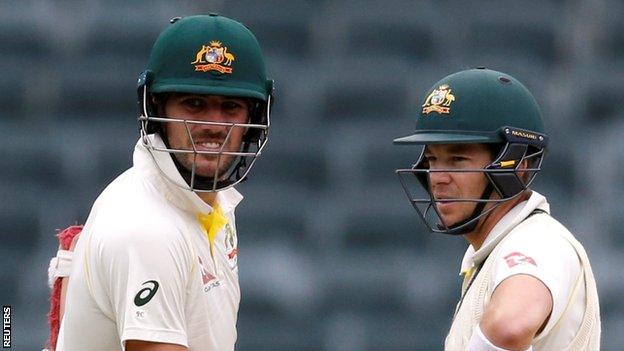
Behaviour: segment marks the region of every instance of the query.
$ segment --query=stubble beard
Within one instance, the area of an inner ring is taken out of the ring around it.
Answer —
[[[219,160],[219,155],[185,154],[176,154],[175,156],[177,161],[189,172],[193,172],[193,165],[195,162],[195,175],[198,176],[214,179],[215,178],[219,179],[225,176],[233,161],[234,157],[230,155],[221,155]],[[217,169],[217,165],[219,162],[218,171]]]

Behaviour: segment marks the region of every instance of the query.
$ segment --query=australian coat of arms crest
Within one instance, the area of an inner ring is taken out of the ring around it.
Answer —
[[[455,101],[455,97],[452,93],[452,89],[446,84],[440,86],[432,91],[428,96],[422,106],[423,108],[422,113],[427,114],[431,112],[436,112],[440,114],[448,114],[450,111],[451,102]]]
[[[232,74],[232,62],[235,61],[235,56],[229,52],[227,46],[223,46],[221,42],[217,41],[212,41],[207,45],[202,45],[201,49],[196,54],[196,58],[191,64],[195,65],[195,71],[200,71],[204,72],[211,71],[216,71],[223,73]]]

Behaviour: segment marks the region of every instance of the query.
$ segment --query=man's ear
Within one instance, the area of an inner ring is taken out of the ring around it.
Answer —
[[[259,107],[255,101],[251,98],[250,98],[245,99],[245,100],[247,104],[247,115],[246,124],[252,124],[253,122],[253,116],[256,112]],[[249,128],[245,126],[244,130],[243,135],[245,135],[249,132]]]
[[[166,115],[165,112],[165,105],[162,97],[156,95],[152,95],[151,97],[152,103],[155,109],[156,114],[160,117]]]
[[[519,167],[517,168],[521,171],[518,172],[518,176],[526,183],[529,179],[530,175],[530,171],[525,171],[523,170],[529,168],[529,162],[527,159],[523,159],[521,162]]]
[[[169,94],[165,93],[160,93],[156,94],[151,94],[149,98],[150,98],[151,102],[151,113],[158,117],[165,117],[167,116],[165,108],[166,102],[169,98]],[[156,123],[155,126],[156,130],[160,135],[166,144],[167,142],[166,131],[169,123],[159,122],[151,122]]]

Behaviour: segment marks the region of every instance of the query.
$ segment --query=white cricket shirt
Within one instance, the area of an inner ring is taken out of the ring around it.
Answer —
[[[211,245],[206,229],[197,217],[210,214],[213,210],[194,193],[177,187],[163,177],[149,152],[140,142],[135,146],[133,167],[121,175],[107,187],[95,202],[75,249],[74,268],[70,275],[65,314],[61,324],[57,351],[99,351],[122,350],[125,341],[131,339],[183,345],[194,351],[213,351],[233,350],[236,339],[236,323],[240,296],[237,261],[237,241],[234,210],[243,197],[231,187],[217,194],[217,203],[226,221],[221,223]],[[183,182],[168,153],[154,153],[164,171]],[[164,146],[159,136],[151,136],[155,145]]]
[[[545,198],[534,190],[529,199],[517,205],[500,220],[488,235],[480,249],[476,251],[470,246],[463,257],[461,274],[471,274],[475,267],[483,264],[483,268],[468,289],[466,282],[462,288],[465,295],[458,309],[446,341],[446,350],[463,350],[475,327],[479,322],[494,290],[504,279],[517,274],[527,274],[539,279],[549,290],[553,299],[553,310],[546,325],[532,342],[534,350],[565,350],[580,332],[587,305],[586,298],[588,294],[586,278],[594,279],[592,274],[584,274],[584,270],[591,272],[589,262],[581,259],[585,254],[576,251],[584,249],[564,226],[547,214],[530,214],[537,208],[549,214],[549,206]],[[599,320],[593,332],[599,339],[600,327]],[[598,307],[598,300],[592,302]]]

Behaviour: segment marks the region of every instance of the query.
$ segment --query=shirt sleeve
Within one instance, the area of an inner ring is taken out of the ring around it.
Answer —
[[[493,290],[504,280],[514,275],[523,274],[532,276],[540,280],[549,290],[553,299],[553,309],[548,324],[551,325],[557,321],[563,313],[567,305],[581,271],[579,259],[572,245],[565,239],[555,234],[551,235],[537,231],[525,231],[504,241],[495,262],[492,273]]]
[[[185,306],[188,280],[191,268],[190,248],[177,227],[170,225],[156,225],[152,224],[145,227],[136,229],[127,229],[114,233],[106,233],[99,245],[101,276],[113,310],[122,346],[126,340],[138,340],[178,344],[188,347],[185,320]]]

